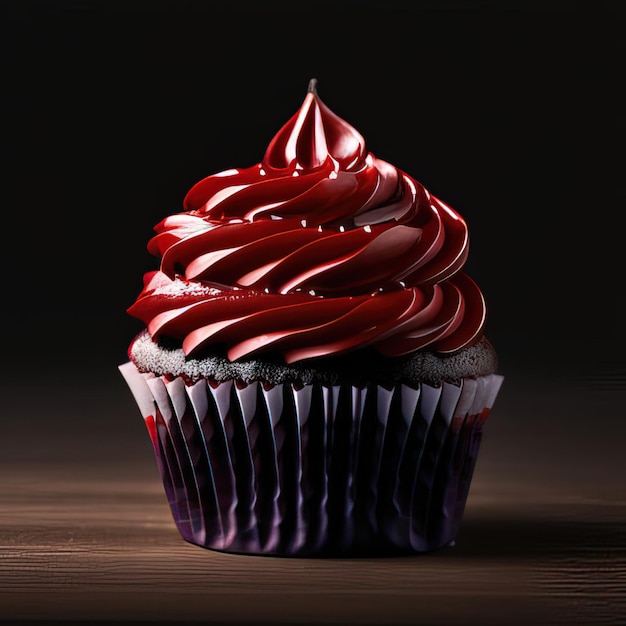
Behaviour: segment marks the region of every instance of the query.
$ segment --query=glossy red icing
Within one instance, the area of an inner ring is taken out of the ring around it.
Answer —
[[[364,137],[321,102],[313,79],[300,110],[274,135],[260,164],[244,169],[234,169],[208,176],[194,185],[184,197],[183,212],[168,217],[155,226],[156,234],[147,245],[150,252],[161,258],[160,270],[146,274],[143,290],[127,312],[143,321],[156,341],[163,335],[181,340],[185,353],[194,357],[213,344],[225,345],[232,361],[268,352],[280,352],[287,363],[372,346],[386,356],[399,356],[426,347],[448,354],[472,343],[481,332],[485,316],[485,303],[479,288],[462,270],[468,254],[468,230],[462,217],[405,173],[367,151]]]

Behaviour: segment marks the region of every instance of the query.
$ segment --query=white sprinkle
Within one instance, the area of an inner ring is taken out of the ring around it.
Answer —
[[[336,179],[337,177],[337,172],[333,171],[331,171],[329,175],[329,179]]]
[[[211,295],[219,293],[219,289],[193,281],[183,280],[176,278],[175,280],[159,287],[154,290],[154,295],[170,295],[174,296],[191,295]]]
[[[264,288],[264,292],[267,294],[269,294],[269,288],[265,287],[267,288]]]
[[[339,230],[341,231],[339,232],[345,232],[345,228],[344,226],[340,226]]]
[[[309,295],[315,296],[316,294],[314,290],[309,290]]]
[[[308,226],[307,225],[307,223],[306,219],[302,219],[301,221],[301,225],[304,227]]]
[[[365,225],[364,227],[364,231],[370,233],[372,232],[372,230],[370,225]]]
[[[266,175],[265,169],[261,168],[260,167],[259,174],[263,176]]]
[[[319,231],[317,232],[322,232],[322,227],[320,224],[317,229]]]
[[[399,281],[399,284],[404,288],[406,287],[406,283],[403,281]]]

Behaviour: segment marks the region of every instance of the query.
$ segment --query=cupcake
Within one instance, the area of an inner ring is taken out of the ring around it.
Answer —
[[[143,288],[127,311],[143,325],[129,345],[127,362],[119,367],[145,422],[174,521],[183,540],[208,549],[243,554],[308,557],[410,554],[434,551],[454,541],[462,519],[485,422],[502,383],[494,347],[484,335],[486,308],[481,290],[463,270],[468,253],[468,229],[464,219],[412,177],[368,151],[363,136],[322,102],[312,79],[301,107],[270,141],[260,164],[212,174],[196,183],[184,198],[182,211],[158,222],[147,250],[159,259],[158,269],[145,274]]]

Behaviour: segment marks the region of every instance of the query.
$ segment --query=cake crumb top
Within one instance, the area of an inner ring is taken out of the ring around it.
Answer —
[[[427,351],[418,351],[408,356],[391,358],[381,356],[373,352],[358,351],[344,355],[289,365],[268,359],[258,359],[231,361],[225,357],[217,354],[196,358],[187,358],[181,348],[166,348],[152,340],[145,329],[136,336],[129,348],[129,357],[139,371],[157,375],[182,376],[193,382],[203,378],[221,382],[236,379],[248,384],[257,381],[273,384],[295,383],[305,385],[316,383],[331,385],[347,383],[359,386],[371,383],[391,386],[402,383],[416,386],[422,382],[437,387],[443,382],[458,383],[462,378],[487,375],[497,372],[497,355],[491,343],[484,336],[473,345],[451,354],[442,355]]]

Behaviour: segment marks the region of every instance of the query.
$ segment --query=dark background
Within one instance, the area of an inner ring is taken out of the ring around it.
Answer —
[[[619,367],[626,347],[623,312],[624,116],[620,84],[624,75],[624,15],[619,3],[525,2],[317,2],[306,8],[270,3],[216,10],[207,2],[3,2],[3,255],[5,304],[2,308],[5,364],[35,357],[58,370],[87,364],[113,368],[126,357],[126,347],[141,325],[124,312],[140,291],[142,273],[157,266],[145,249],[154,224],[182,207],[183,194],[200,178],[224,169],[259,163],[270,139],[302,103],[310,77],[317,77],[320,96],[328,106],[362,132],[372,153],[400,167],[457,210],[469,224],[471,246],[467,270],[483,289],[489,308],[486,330],[499,352],[503,372],[540,368],[555,376],[574,367],[578,373]]]

